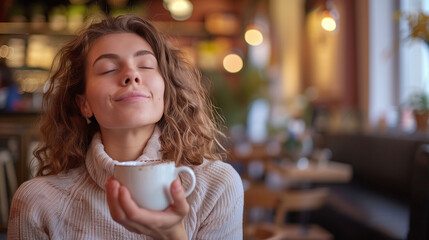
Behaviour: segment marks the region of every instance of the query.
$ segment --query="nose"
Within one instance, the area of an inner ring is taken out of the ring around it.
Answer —
[[[122,81],[123,84],[125,85],[134,84],[132,83],[137,84],[141,83],[141,77],[136,69],[132,69],[131,68],[127,70]]]
[[[140,81],[141,80],[137,77],[134,77],[134,80],[133,77],[127,77],[124,82],[125,85],[127,85],[131,83],[132,82],[139,83]]]

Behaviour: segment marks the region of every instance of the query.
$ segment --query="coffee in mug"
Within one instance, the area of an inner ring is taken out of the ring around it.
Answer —
[[[116,179],[129,190],[132,198],[140,207],[152,210],[161,211],[165,209],[173,202],[170,192],[170,184],[177,178],[179,173],[184,172],[191,176],[191,186],[186,190],[186,197],[191,194],[195,187],[196,180],[195,175],[192,169],[186,166],[175,167],[175,161],[152,161],[155,163],[150,163],[132,161],[128,162],[120,162],[115,164],[114,171],[114,178]]]

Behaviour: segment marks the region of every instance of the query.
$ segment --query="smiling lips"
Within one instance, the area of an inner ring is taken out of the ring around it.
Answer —
[[[123,94],[113,100],[117,102],[123,101],[121,102],[130,102],[139,101],[147,99],[149,99],[149,96],[145,94],[137,92],[129,92],[124,94]]]

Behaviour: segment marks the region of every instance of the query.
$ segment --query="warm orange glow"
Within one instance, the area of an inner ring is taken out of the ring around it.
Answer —
[[[171,1],[167,1],[167,7],[170,12],[172,17],[176,20],[181,21],[187,20],[192,14],[193,8],[193,6],[191,2],[187,0],[169,0]]]
[[[263,41],[263,36],[261,32],[259,30],[255,29],[250,29],[245,32],[245,40],[249,45],[256,46],[260,45]]]
[[[243,65],[243,61],[241,57],[239,55],[235,54],[229,54],[223,58],[223,66],[225,70],[231,73],[235,73],[239,72],[242,69]]]
[[[336,22],[332,17],[328,16],[327,16],[322,19],[321,24],[322,28],[326,30],[327,31],[334,31],[336,28]]]
[[[10,47],[9,47],[6,45],[2,45],[0,48],[0,58],[5,58],[9,55]]]

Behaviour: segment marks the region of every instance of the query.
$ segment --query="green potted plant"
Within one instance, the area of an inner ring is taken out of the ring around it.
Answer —
[[[407,14],[402,13],[401,15],[404,16],[408,24],[409,30],[409,34],[407,38],[422,41],[425,45],[429,47],[429,15],[420,10],[419,12]],[[415,93],[411,95],[410,100],[410,106],[413,110],[416,122],[417,127],[417,131],[424,131],[428,129],[429,107],[429,94],[422,91]]]
[[[417,12],[419,13],[410,14],[406,15],[406,19],[407,19],[410,30],[409,38],[413,39],[422,40],[423,40],[426,45],[429,46],[429,15],[427,15],[423,12]]]
[[[410,106],[413,110],[417,126],[417,131],[423,131],[427,130],[428,126],[429,114],[429,96],[427,93],[423,92],[418,92],[411,95],[410,100]]]

